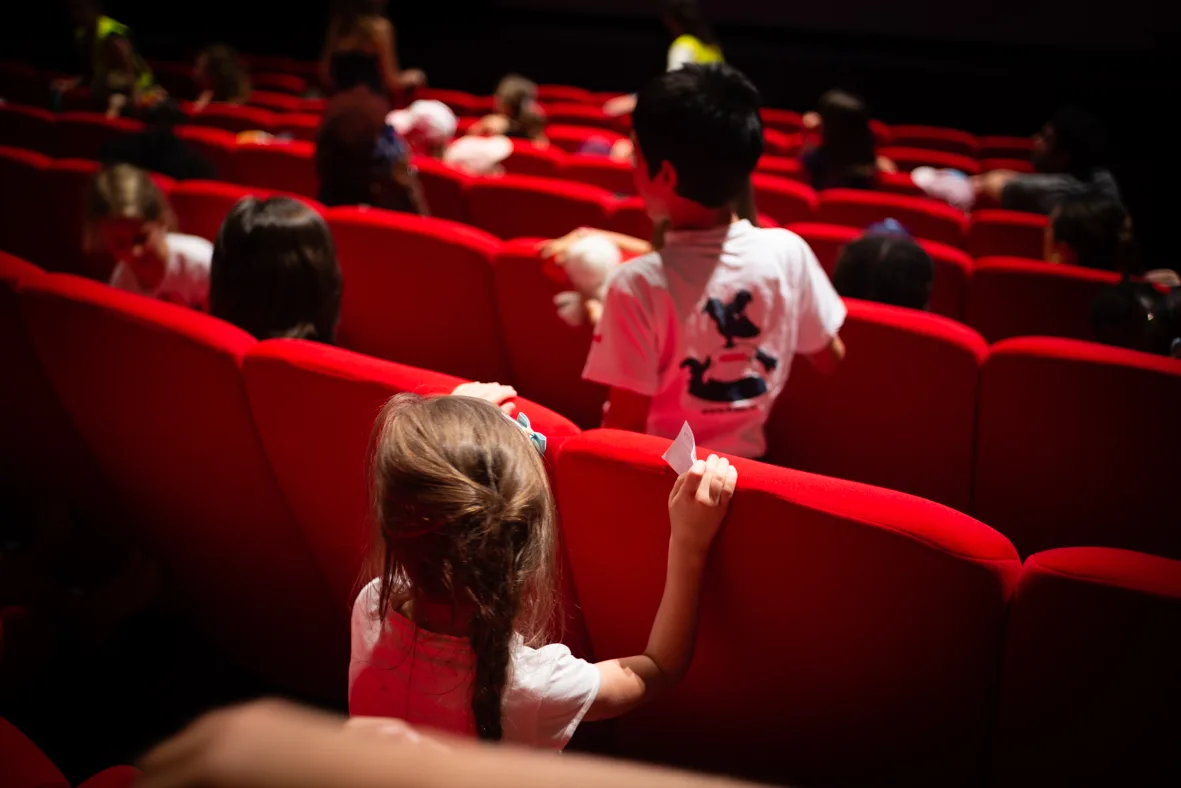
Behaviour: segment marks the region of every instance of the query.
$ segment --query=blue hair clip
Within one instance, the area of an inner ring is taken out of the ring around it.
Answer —
[[[533,430],[530,421],[523,412],[518,414],[516,420],[516,424],[522,428],[541,456],[544,457],[546,452],[547,440],[546,436]]]
[[[875,235],[892,236],[909,238],[912,236],[903,225],[895,219],[891,217],[874,223],[867,227],[864,233],[866,235]]]

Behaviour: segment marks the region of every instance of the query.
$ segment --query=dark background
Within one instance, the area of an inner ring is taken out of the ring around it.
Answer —
[[[1178,5],[1164,0],[976,0],[703,0],[702,6],[714,21],[729,61],[747,73],[760,88],[768,105],[806,110],[823,91],[836,85],[860,93],[883,121],[949,125],[978,133],[1030,134],[1061,104],[1074,102],[1104,118],[1111,134],[1110,157],[1149,257],[1163,264],[1177,264],[1168,231],[1177,206],[1174,105],[1181,62],[1178,56]],[[505,71],[519,71],[540,82],[568,83],[599,90],[630,90],[663,68],[669,37],[659,20],[657,0],[495,0],[456,2],[390,2],[403,65],[425,68],[432,85],[488,93]],[[151,58],[184,59],[205,43],[224,40],[244,51],[315,58],[322,43],[328,6],[325,1],[204,0],[198,3],[155,0],[108,0],[108,13],[133,27],[142,50]],[[70,35],[59,0],[6,5],[3,53],[65,69],[71,60]]]

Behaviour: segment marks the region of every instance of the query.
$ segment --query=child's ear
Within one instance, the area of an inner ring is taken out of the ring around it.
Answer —
[[[672,191],[676,191],[677,181],[677,173],[670,161],[666,160],[662,162],[660,170],[655,179],[667,186]]]

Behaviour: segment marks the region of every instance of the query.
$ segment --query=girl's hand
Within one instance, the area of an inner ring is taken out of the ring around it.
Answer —
[[[567,251],[571,245],[595,232],[592,228],[580,227],[559,238],[541,242],[538,248],[543,259],[552,259],[559,265],[564,264]]]
[[[669,507],[672,541],[692,552],[703,555],[707,552],[721,525],[736,487],[737,471],[726,459],[711,454],[706,461],[699,460],[675,482],[669,498]]]
[[[516,408],[515,403],[505,401],[517,396],[517,392],[513,387],[496,383],[468,382],[460,384],[451,392],[451,396],[464,396],[484,400],[500,407],[507,415],[512,416]]]
[[[629,114],[635,109],[636,99],[636,95],[630,95],[619,96],[607,101],[603,106],[603,112],[610,117],[617,117]]]
[[[398,80],[400,87],[405,88],[424,86],[428,83],[424,71],[420,69],[409,69],[401,72]]]

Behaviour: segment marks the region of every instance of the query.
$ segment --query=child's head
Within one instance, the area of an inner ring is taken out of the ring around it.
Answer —
[[[422,609],[438,605],[450,610],[451,622],[467,632],[475,659],[471,703],[480,739],[501,739],[501,697],[509,670],[512,638],[518,632],[532,643],[544,635],[553,609],[556,538],[554,506],[542,458],[525,432],[496,406],[474,398],[450,396],[427,399],[405,393],[392,398],[381,411],[374,429],[371,473],[374,513],[380,537],[381,571],[380,614],[383,618],[412,606],[414,621],[423,624]]]
[[[1120,202],[1106,197],[1093,197],[1069,200],[1058,205],[1051,214],[1045,230],[1044,258],[1049,262],[1066,263],[1097,269],[1114,271],[1120,269],[1121,253],[1127,234],[1127,216]]]
[[[438,100],[416,100],[403,110],[396,110],[387,115],[387,121],[406,141],[414,153],[438,158],[442,157],[447,146],[454,138],[457,128],[457,118],[449,107]]]
[[[632,121],[635,149],[635,176],[638,193],[644,198],[650,216],[657,222],[688,202],[704,208],[720,210],[731,204],[743,189],[763,150],[763,132],[758,91],[742,73],[727,64],[691,65],[665,73],[650,81],[638,94]]]
[[[165,198],[148,173],[130,165],[117,163],[101,170],[92,181],[86,204],[85,246],[87,251],[109,253],[117,262],[126,263],[141,282],[155,281],[163,273],[166,260],[166,235],[176,225],[173,213]]]
[[[874,135],[870,124],[871,114],[865,103],[858,97],[839,89],[828,90],[821,96],[817,110],[821,126],[822,141],[821,145],[827,157],[842,166],[857,165],[872,165],[876,160]]]
[[[1098,342],[1133,350],[1167,356],[1177,353],[1177,341],[1181,334],[1181,287],[1164,293],[1151,283],[1134,281],[1126,278],[1117,284],[1103,288],[1093,301],[1091,311],[1091,324]]]
[[[1034,148],[1032,162],[1036,170],[1043,173],[1068,173],[1085,180],[1089,179],[1095,167],[1099,165],[1103,154],[1106,138],[1105,130],[1098,119],[1086,112],[1074,107],[1066,107],[1059,111],[1034,138]]]
[[[842,251],[832,278],[834,287],[841,296],[920,310],[926,309],[930,296],[934,275],[933,263],[929,255],[908,236],[895,234],[867,234],[847,245]]]
[[[522,113],[532,108],[536,101],[538,89],[535,83],[517,74],[508,74],[501,80],[494,94],[496,112],[514,121],[521,120]]]
[[[194,69],[194,77],[200,89],[212,91],[214,101],[223,102],[244,101],[250,93],[249,80],[245,67],[235,51],[229,46],[218,44],[207,47],[199,54]]]
[[[219,231],[213,252],[210,287],[210,313],[242,328],[260,340],[280,337],[313,339],[328,343],[333,342],[341,301],[342,281],[330,230],[321,216],[298,200],[280,196],[264,200],[246,196],[230,212]]]

